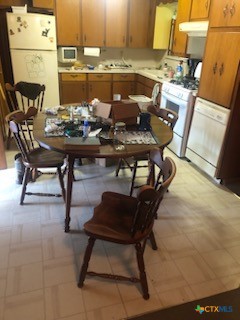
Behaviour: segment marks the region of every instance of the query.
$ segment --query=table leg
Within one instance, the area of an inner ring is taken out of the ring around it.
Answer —
[[[67,180],[66,205],[65,224],[65,232],[69,232],[70,228],[70,226],[69,228],[71,218],[70,217],[70,212],[71,204],[72,192],[73,176],[73,172],[75,156],[69,155],[68,158],[68,171]]]

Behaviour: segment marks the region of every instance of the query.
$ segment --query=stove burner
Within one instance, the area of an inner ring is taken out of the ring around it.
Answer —
[[[180,86],[187,89],[192,90],[197,90],[199,85],[199,80],[192,78],[194,79],[187,79],[183,78],[182,80],[176,80],[174,79],[170,80],[170,84],[171,83],[175,85]]]

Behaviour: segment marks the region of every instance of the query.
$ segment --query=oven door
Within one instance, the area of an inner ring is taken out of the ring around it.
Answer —
[[[161,102],[160,107],[163,108],[167,108],[177,113],[179,117],[177,121],[173,131],[178,135],[183,138],[184,133],[187,116],[188,110],[188,102],[180,99],[176,97],[165,92],[162,92],[161,97]]]

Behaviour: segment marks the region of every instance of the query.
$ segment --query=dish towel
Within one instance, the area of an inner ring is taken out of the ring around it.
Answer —
[[[158,83],[156,85],[155,83],[152,93],[152,99],[154,107],[156,104],[157,106],[157,98],[159,94],[160,90],[160,87]]]

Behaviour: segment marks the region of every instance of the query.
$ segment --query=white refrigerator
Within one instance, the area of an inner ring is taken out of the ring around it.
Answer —
[[[59,93],[58,70],[57,53],[55,17],[51,15],[29,13],[23,14],[7,13],[7,22],[9,42],[13,73],[14,83],[21,81],[44,84],[46,88],[43,107],[50,107],[59,105]]]

